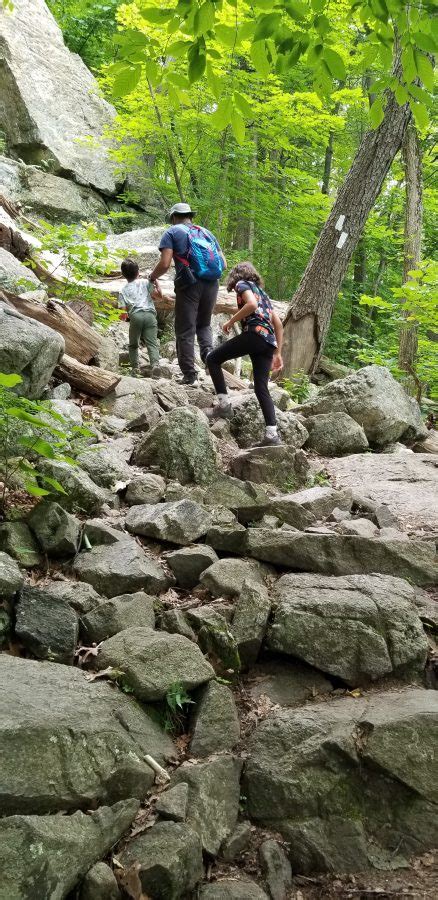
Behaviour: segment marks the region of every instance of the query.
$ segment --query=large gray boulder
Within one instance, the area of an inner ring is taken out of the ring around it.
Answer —
[[[241,448],[249,448],[263,437],[265,425],[262,413],[256,397],[252,392],[248,393],[240,392],[233,400],[233,414],[230,425],[233,436]],[[277,409],[276,413],[279,432],[285,444],[290,448],[295,450],[303,446],[308,436],[306,429],[293,412],[283,412]]]
[[[259,663],[250,670],[246,687],[251,697],[256,701],[263,697],[268,698],[271,703],[286,707],[301,706],[306,700],[314,698],[319,694],[326,694],[331,692],[333,686],[330,681],[315,669],[297,661],[285,658],[277,658]]]
[[[55,173],[69,174],[79,183],[94,186],[99,192],[112,195],[116,189],[113,166],[109,159],[103,139],[103,131],[113,122],[114,110],[99,94],[97,83],[81,59],[66,48],[61,31],[43,0],[15,0],[12,15],[2,15],[2,43],[0,59],[0,75],[2,86],[0,101],[0,124],[7,137],[8,144],[28,163],[45,163]],[[92,146],[83,140],[92,136],[95,140]]]
[[[272,484],[283,490],[298,488],[306,481],[310,468],[305,452],[301,449],[295,450],[285,444],[268,447],[254,447],[246,450],[242,450],[230,459],[230,472],[239,479],[251,481],[253,483]]]
[[[435,751],[438,734],[438,695],[435,691],[411,688],[400,691],[389,691],[354,699],[343,698],[294,710],[275,711],[258,726],[252,738],[243,789],[248,801],[248,813],[255,821],[281,833],[289,843],[292,867],[295,872],[336,871],[360,871],[372,866],[391,869],[411,855],[436,846],[438,835],[437,757]]]
[[[79,547],[81,531],[81,524],[77,519],[61,507],[58,503],[50,501],[42,501],[34,507],[28,518],[29,525],[36,536],[41,547],[49,556],[63,558],[75,555]]]
[[[15,560],[11,556],[4,552],[0,552],[0,599],[11,599],[14,595],[21,587],[24,581],[24,577],[19,568]]]
[[[140,591],[133,594],[125,594],[104,601],[81,618],[81,631],[89,643],[93,642],[98,643],[132,626],[143,626],[154,628],[155,624],[154,602],[155,598]]]
[[[191,893],[203,876],[202,846],[198,833],[184,824],[173,822],[162,822],[155,825],[144,833],[133,838],[119,856],[120,861],[127,869],[136,866],[143,895],[151,898],[171,900],[176,900]]]
[[[162,410],[155,401],[150,380],[146,379],[123,376],[113,392],[108,395],[101,403],[102,410],[106,413],[126,420],[129,424],[143,430],[150,428],[158,422],[162,414]]]
[[[228,879],[224,878],[203,886],[199,894],[200,900],[268,900],[268,896],[256,882],[248,878],[234,879]]]
[[[346,377],[332,382],[321,389],[316,398],[300,407],[300,411],[305,417],[328,413],[346,413],[362,427],[371,446],[380,448],[399,440],[412,444],[417,437],[425,436],[425,429],[422,423],[419,407],[405,392],[403,388],[384,366],[370,365]]]
[[[41,467],[44,473],[57,480],[61,485],[65,493],[54,492],[53,498],[64,508],[70,512],[80,513],[88,515],[95,515],[101,512],[103,506],[112,498],[110,493],[96,484],[83,469],[78,466],[63,462],[46,460]]]
[[[249,528],[247,532],[246,549],[250,556],[278,566],[284,566],[300,571],[334,575],[371,574],[377,572],[384,574],[399,576],[419,585],[435,584],[437,572],[435,548],[431,543],[419,540],[397,539],[368,538],[352,535],[294,532],[261,528]]]
[[[130,451],[124,450],[116,440],[115,442],[107,444],[96,444],[80,453],[77,459],[77,463],[90,477],[96,484],[104,488],[112,488],[118,481],[126,482],[130,480],[132,476],[132,472],[126,461],[130,455]]]
[[[1,772],[0,800],[3,814],[27,813],[40,815],[89,807],[129,797],[143,798],[154,781],[154,773],[143,759],[146,753],[162,764],[175,752],[170,738],[147,713],[130,698],[102,681],[88,681],[84,673],[72,667],[48,662],[33,661],[0,654],[0,748]]]
[[[15,632],[25,647],[31,651],[38,658],[72,665],[78,637],[78,621],[77,616],[73,610],[62,602],[41,589],[29,586],[24,588],[16,608],[16,617]]]
[[[154,595],[166,589],[169,584],[169,580],[158,562],[146,555],[142,549],[134,540],[128,538],[115,544],[96,546],[91,551],[80,553],[75,560],[73,568],[78,579],[92,585],[98,593],[110,598],[125,593],[131,593],[142,590]]]
[[[33,271],[21,262],[3,247],[0,247],[0,287],[15,293],[19,294],[27,290],[34,290],[41,287],[41,283]],[[4,323],[2,321],[2,328]]]
[[[150,537],[180,545],[187,545],[206,534],[212,522],[212,517],[208,509],[190,500],[182,500],[174,502],[135,506],[131,508],[126,518],[126,527],[129,532],[138,535]]]
[[[0,886],[0,897],[4,900],[29,900],[33,898],[60,900],[70,894],[87,871],[97,860],[106,855],[128,829],[137,812],[139,804],[135,799],[119,801],[111,807],[104,806],[88,814],[79,811],[70,816],[15,815],[0,820],[0,840],[2,848],[2,882]],[[98,900],[98,895],[94,892],[92,900]],[[111,900],[111,895],[105,894],[105,900]]]
[[[65,345],[62,336],[52,329],[34,320],[23,316],[4,304],[0,303],[0,371],[6,374],[14,373],[21,376],[22,382],[14,389],[20,394],[30,399],[35,399],[40,397],[50,378],[54,369],[64,352]],[[6,251],[0,250],[0,288],[1,286],[1,253]],[[9,288],[14,291],[14,286]]]
[[[268,646],[272,649],[298,658],[331,675],[339,677],[352,686],[393,673],[418,674],[424,669],[427,653],[427,640],[415,604],[416,590],[402,579],[381,575],[355,575],[337,578],[318,575],[299,574],[281,576],[275,587],[275,613],[268,637]]]
[[[43,565],[43,557],[35,539],[27,524],[23,522],[5,522],[0,527],[0,550],[4,551],[14,558],[22,566],[26,568],[31,568]]]
[[[166,558],[179,586],[183,588],[193,588],[198,584],[201,574],[211,565],[218,560],[218,556],[212,548],[207,545],[197,544],[193,546],[188,546],[168,553]]]
[[[217,855],[222,844],[234,830],[238,816],[240,793],[240,777],[242,766],[241,761],[230,756],[222,756],[194,765],[185,762],[177,769],[172,778],[172,784],[188,783],[189,789],[189,797],[186,823],[197,832],[201,838],[203,849],[210,855]]]
[[[44,591],[64,603],[64,605],[69,606],[80,615],[84,614],[97,607],[105,600],[96,592],[92,586],[84,582],[68,580],[48,582],[44,586]]]
[[[191,722],[190,752],[193,756],[206,757],[212,754],[233,749],[239,740],[240,736],[240,727],[238,714],[232,691],[225,685],[213,679],[201,690],[197,698]]]
[[[331,412],[311,416],[306,419],[306,427],[309,432],[309,436],[306,443],[306,449],[310,449],[325,457],[335,457],[350,454],[364,452],[369,446],[366,435],[361,425],[344,412]]]
[[[109,665],[123,671],[125,681],[139,699],[146,702],[164,699],[173,685],[180,684],[187,690],[193,689],[214,677],[214,671],[195,644],[181,635],[155,631],[147,627],[130,627],[103,642],[95,664],[100,669],[106,669]]]
[[[235,609],[231,629],[233,635],[237,643],[241,661],[246,665],[250,665],[256,661],[263,642],[271,609],[271,604],[267,588],[262,584],[245,580],[238,598],[235,604]]]
[[[192,407],[171,410],[139,443],[134,455],[134,462],[138,465],[147,467],[153,465],[158,466],[163,475],[183,483],[206,484],[213,481],[217,473],[217,455],[214,439],[211,434],[206,418],[202,412]]]
[[[116,878],[113,871],[108,864],[101,862],[96,862],[87,873],[81,884],[79,900],[121,900],[121,896]]]
[[[138,262],[140,269],[145,269],[153,268],[159,259],[158,245],[165,226],[161,226],[141,228],[112,235],[108,235],[106,239],[106,243],[110,252],[122,252],[126,256],[133,254]]]
[[[239,594],[245,581],[263,584],[266,579],[272,572],[270,568],[248,559],[238,559],[230,557],[216,561],[204,571],[200,580],[201,585],[209,590],[214,597],[233,597]]]
[[[97,221],[108,213],[108,209],[102,197],[94,190],[69,179],[52,174],[37,166],[27,166],[21,162],[16,164],[18,184],[7,195],[14,201],[19,202],[26,213],[33,219],[44,218],[54,223],[65,224],[80,223],[84,221]],[[1,181],[1,163],[0,165],[0,183]]]

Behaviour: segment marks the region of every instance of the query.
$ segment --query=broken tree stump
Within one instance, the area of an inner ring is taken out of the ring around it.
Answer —
[[[121,376],[107,370],[94,366],[86,365],[71,357],[64,354],[60,362],[55,369],[54,373],[56,377],[68,382],[74,389],[89,395],[99,397],[105,397],[114,390],[120,380]]]

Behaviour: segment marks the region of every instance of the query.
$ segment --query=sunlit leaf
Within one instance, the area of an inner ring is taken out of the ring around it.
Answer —
[[[411,100],[410,105],[417,127],[421,130],[426,129],[429,124],[429,118],[426,106],[418,101]]]
[[[271,36],[275,31],[280,23],[281,19],[281,15],[275,12],[268,15],[265,15],[260,18],[257,23],[254,36],[254,41],[259,41]]]
[[[394,92],[397,102],[400,106],[404,105],[408,99],[408,93],[405,87],[399,83],[396,87]]]
[[[286,0],[288,1],[284,4],[285,10],[288,14],[292,18],[297,21],[301,21],[306,18],[308,11],[308,7],[303,3],[298,0]]]
[[[222,130],[231,123],[232,101],[231,96],[221,99],[216,110],[209,119],[218,130]]]
[[[403,51],[402,50],[401,58],[403,69],[404,79],[408,84],[414,80],[417,76],[417,71],[413,48],[411,45],[407,45]]]
[[[0,373],[0,386],[8,388],[13,387],[20,383],[22,383],[22,379],[20,375],[14,374],[8,374]]]
[[[140,79],[142,70],[141,66],[137,65],[127,67],[120,72],[116,77],[113,86],[112,93],[115,98],[124,96],[132,92],[137,85]]]
[[[239,145],[243,145],[245,138],[245,124],[244,120],[242,116],[237,109],[233,108],[231,115],[231,126],[233,134],[235,138]]]
[[[417,51],[415,53],[415,62],[418,73],[425,88],[432,92],[434,85],[434,74],[432,64],[427,56]]]
[[[267,55],[265,41],[260,41],[253,43],[250,53],[254,67],[259,75],[266,77],[270,72],[271,67]]]
[[[151,7],[149,8],[144,8],[140,11],[140,15],[147,21],[153,24],[158,24],[163,23],[170,20],[174,16],[175,10],[172,8],[163,8]]]
[[[377,128],[382,122],[384,117],[383,100],[380,96],[372,103],[369,113],[371,123],[373,128]]]
[[[327,64],[331,75],[335,78],[341,81],[345,80],[346,76],[345,66],[340,55],[330,47],[325,47],[323,51],[323,57]]]
[[[248,117],[252,115],[252,107],[247,97],[240,92],[234,91],[234,101],[235,105],[239,111],[243,116]]]

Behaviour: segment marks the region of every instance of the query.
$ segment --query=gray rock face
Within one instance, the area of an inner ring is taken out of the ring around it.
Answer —
[[[227,620],[220,609],[213,608],[213,604],[187,610],[185,614],[186,618],[197,634],[198,642],[202,650],[210,659],[217,674],[227,677],[234,673],[238,673],[241,666],[237,643],[231,631]]]
[[[88,871],[82,883],[80,891],[79,900],[120,900],[121,896],[116,879],[112,870],[108,865],[102,862],[98,862]]]
[[[38,658],[72,665],[78,637],[78,618],[71,608],[38,588],[26,587],[23,591],[16,609],[16,623],[15,630],[17,635],[26,647]]]
[[[352,504],[352,495],[350,489],[337,489],[327,486],[317,485],[294,493],[290,495],[290,501],[295,504],[299,504],[303,509],[310,513],[317,519],[325,518],[331,514],[335,508],[350,511]]]
[[[233,402],[233,414],[230,425],[232,434],[241,448],[248,448],[263,436],[265,424],[257,399],[252,392],[248,393],[240,392]],[[297,449],[303,446],[308,436],[308,432],[292,412],[281,412],[278,408],[276,413],[279,432],[285,444],[292,449]]]
[[[294,450],[285,444],[269,447],[255,447],[236,454],[230,461],[230,469],[232,474],[238,478],[256,483],[272,484],[282,489],[286,489],[286,485],[292,481],[298,486],[305,481],[310,468],[305,453],[301,450]]]
[[[245,545],[246,537],[246,527],[240,524],[236,520],[234,523],[226,525],[213,525],[207,532],[206,540],[211,547],[223,553],[234,553],[239,554]]]
[[[105,601],[81,618],[81,629],[87,641],[99,643],[127,628],[135,626],[154,628],[155,624],[154,603],[154,598],[141,591],[133,594],[125,594]]]
[[[190,754],[199,757],[204,757],[226,750],[232,750],[240,739],[240,726],[236,706],[232,692],[227,686],[212,680],[202,691],[197,700],[191,724]]]
[[[27,900],[31,897],[48,898],[59,900],[67,896],[87,871],[98,859],[106,854],[128,829],[138,810],[138,802],[134,800],[124,800],[111,807],[103,807],[89,814],[77,812],[70,816],[16,815],[0,820],[0,839],[2,847],[2,862],[3,872],[0,896],[6,900]],[[113,893],[100,894],[81,893],[81,900],[116,900],[121,895]]]
[[[200,900],[268,900],[267,894],[258,886],[256,882],[250,879],[220,879],[219,881],[203,886],[200,892]]]
[[[356,575],[340,578],[301,574],[283,576],[277,583],[275,592],[278,603],[268,638],[269,648],[292,655],[331,675],[337,676],[354,686],[370,679],[374,680],[394,672],[406,671],[419,672],[424,668],[427,652],[427,640],[414,604],[415,590],[401,579],[378,575]]]
[[[264,489],[258,485],[222,474],[210,484],[204,501],[208,506],[229,508],[242,522],[252,521],[260,519],[269,506],[269,498]]]
[[[21,588],[24,578],[16,562],[6,552],[0,552],[0,598],[5,599],[11,599],[17,591]]]
[[[292,881],[292,872],[290,863],[284,850],[277,841],[270,839],[263,842],[259,849],[259,854],[262,873],[267,884],[270,896],[274,900],[286,900]]]
[[[153,380],[152,387],[153,393],[157,401],[163,410],[167,412],[173,409],[189,405],[189,400],[187,392],[183,386],[175,382],[168,379]]]
[[[150,537],[180,545],[186,545],[204,535],[212,523],[211,513],[203,506],[189,500],[182,500],[174,503],[164,503],[149,505],[135,506],[130,509],[126,518],[126,527],[128,531],[134,534]]]
[[[341,412],[346,413],[362,427],[370,444],[376,447],[383,447],[401,439],[406,442],[413,442],[416,437],[424,436],[425,430],[422,424],[419,407],[408,396],[402,387],[393,377],[387,368],[375,365],[370,365],[344,378],[332,382],[321,389],[316,399],[303,405],[300,410],[305,416]]]
[[[163,699],[171,687],[177,683],[190,690],[211,679],[215,673],[196,645],[181,635],[154,631],[146,627],[130,627],[105,641],[95,663],[100,670],[111,666],[122,670],[126,681],[139,699],[146,702]]]
[[[364,429],[350,415],[340,412],[324,413],[306,418],[306,427],[309,433],[309,437],[306,443],[306,448],[314,450],[323,457],[335,457],[344,455],[364,452],[369,446]]]
[[[211,482],[217,474],[217,455],[213,438],[210,433],[207,421],[203,413],[192,407],[171,410],[142,440],[135,451],[134,460],[136,464],[144,466],[157,465],[163,475],[176,480],[183,484],[189,483],[204,484]]]
[[[223,845],[221,849],[221,857],[227,861],[232,861],[241,855],[241,853],[247,849],[251,839],[251,823],[248,821],[238,822],[234,831]]]
[[[103,130],[112,123],[114,109],[100,97],[95,80],[79,57],[69,52],[64,43],[61,31],[43,0],[17,0],[12,15],[2,18],[2,50],[0,61],[2,88],[0,107],[0,123],[7,136],[8,144],[27,162],[47,162],[55,173],[70,173],[78,183],[95,186],[102,193],[114,194],[116,186],[112,167],[104,145],[91,147],[79,140],[91,135],[98,142],[102,140]]]
[[[297,872],[334,871],[360,871],[370,866],[391,868],[413,852],[418,853],[435,845],[438,838],[437,795],[434,786],[438,783],[434,750],[437,738],[438,696],[436,692],[412,688],[397,692],[386,692],[355,699],[342,699],[290,711],[275,712],[258,727],[252,738],[244,785],[250,817],[272,829],[279,830],[290,844],[292,869]]]
[[[105,600],[94,589],[91,585],[82,582],[81,581],[56,581],[50,582],[44,585],[44,591],[69,606],[80,615],[85,614],[96,607]]]
[[[205,570],[219,559],[216,553],[210,546],[198,544],[198,545],[185,547],[179,550],[170,552],[167,556],[167,561],[176,579],[177,583],[180,587],[189,589],[197,585],[202,574]]]
[[[158,227],[150,227],[135,229],[118,234],[112,234],[107,236],[106,241],[108,247],[111,252],[125,251],[125,256],[135,252],[140,269],[149,268],[153,268],[157,263],[159,258],[158,245],[164,229],[162,225]]]
[[[144,754],[150,754],[163,765],[166,759],[173,755],[174,747],[168,735],[130,698],[101,681],[89,682],[79,669],[53,663],[27,660],[0,654],[0,713],[1,801],[3,814],[28,813],[42,815],[66,810],[71,811],[134,796],[142,799],[153,782],[154,773],[144,761]]]
[[[144,473],[134,478],[128,485],[125,497],[126,502],[131,506],[136,505],[159,503],[164,497],[166,489],[166,485],[165,481],[161,476],[150,473]]]
[[[235,610],[231,629],[238,646],[240,659],[247,666],[253,664],[257,659],[264,638],[271,609],[271,604],[266,587],[262,584],[245,580],[235,606]]]
[[[192,891],[203,876],[203,866],[201,842],[197,833],[186,825],[173,822],[162,822],[155,825],[146,832],[135,837],[120,855],[120,860],[126,868],[139,862],[138,874],[144,895],[153,898],[162,898],[168,900],[176,900]]]
[[[6,522],[0,526],[0,549],[15,558],[19,564],[26,568],[30,568],[41,565],[43,560],[40,550],[28,526],[22,522]]]
[[[274,531],[258,528],[247,530],[247,552],[255,558],[276,565],[289,567],[300,571],[336,575],[370,574],[377,571],[383,574],[399,576],[419,585],[434,584],[436,579],[435,549],[432,545],[424,541],[388,540],[336,534],[291,532],[278,529]]]
[[[41,283],[32,270],[19,261],[18,259],[2,247],[0,250],[0,287],[15,293],[19,294],[26,290],[34,290],[42,286]],[[2,320],[2,329],[5,324],[4,320]]]
[[[160,794],[155,807],[156,811],[162,818],[178,822],[185,821],[186,817],[188,800],[188,785],[185,783],[180,783]]]
[[[167,588],[169,581],[160,565],[146,555],[135,541],[128,539],[117,544],[97,546],[90,551],[79,554],[74,563],[73,569],[79,580],[84,581],[93,586],[97,592],[110,598],[125,593],[132,593],[139,590],[143,590],[154,595],[159,593]]]
[[[127,533],[122,529],[119,523],[115,523],[117,527],[111,526],[106,519],[100,518],[94,518],[87,521],[84,526],[83,530],[83,534],[89,541],[92,546],[99,545],[111,545],[119,542],[129,540]]]
[[[27,166],[18,162],[17,167],[18,183],[13,191],[7,194],[11,199],[20,203],[29,214],[32,219],[44,218],[54,223],[67,224],[79,223],[83,221],[95,221],[107,214],[108,210],[102,198],[93,190],[68,179],[54,175],[36,166]]]
[[[271,572],[270,568],[246,559],[225,558],[213,563],[202,575],[200,581],[203,587],[207,588],[214,597],[233,597],[240,593],[245,580],[262,583]]]
[[[63,462],[46,461],[43,466],[44,472],[57,480],[65,490],[66,494],[56,493],[56,500],[66,509],[71,512],[84,513],[88,515],[97,515],[110,497],[109,493],[94,483],[87,473],[77,466],[73,466]]]
[[[28,520],[30,526],[43,550],[50,556],[63,558],[76,555],[79,545],[81,530],[80,522],[55,502],[47,501],[42,501],[32,510]]]
[[[286,523],[300,530],[304,530],[309,526],[316,522],[316,516],[302,505],[302,504],[294,499],[294,495],[284,494],[272,497],[269,507],[269,514],[276,517],[282,523]]]
[[[187,823],[200,836],[203,848],[208,853],[214,856],[218,854],[221,845],[233,831],[237,821],[240,792],[241,761],[227,756],[223,756],[195,765],[183,763],[173,775],[172,784],[187,783],[189,787],[189,795]]]
[[[64,341],[61,335],[50,328],[33,320],[22,316],[4,305],[0,304],[0,371],[6,374],[14,373],[22,376],[22,381],[15,390],[20,394],[31,399],[40,397],[51,376],[54,369],[64,352]],[[7,252],[0,249],[0,288],[2,284],[1,272],[2,258],[1,254]],[[14,287],[8,288],[14,292]]]
[[[280,661],[266,661],[257,665],[250,670],[247,688],[252,698],[257,701],[264,694],[272,703],[285,707],[291,707],[300,705],[316,695],[329,693],[332,689],[332,683],[319,672],[302,662],[282,660]]]
[[[86,471],[92,480],[98,485],[104,488],[110,488],[118,481],[128,481],[131,477],[131,470],[124,458],[125,454],[123,454],[118,446],[115,444],[107,444],[95,445],[79,454],[77,461],[79,466]]]
[[[139,428],[146,430],[156,424],[163,413],[155,402],[150,381],[146,379],[123,376],[113,392],[107,396],[101,405],[103,410],[107,413],[122,418],[132,425],[139,419]]]

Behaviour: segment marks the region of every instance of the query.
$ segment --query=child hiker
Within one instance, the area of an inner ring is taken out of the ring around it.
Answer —
[[[152,368],[158,364],[160,356],[157,332],[157,317],[153,297],[157,298],[159,292],[155,285],[148,280],[140,277],[138,264],[134,260],[127,258],[121,264],[121,271],[127,282],[119,295],[119,307],[126,309],[129,322],[129,357],[132,373],[138,372],[138,351],[141,340],[146,346]]]
[[[234,289],[237,295],[238,312],[223,325],[223,330],[227,335],[235,322],[242,322],[242,333],[232,338],[208,354],[206,363],[218,397],[218,404],[206,413],[210,418],[231,417],[231,406],[228,400],[226,384],[221,366],[225,361],[246,355],[250,357],[253,369],[254,390],[265,420],[266,432],[260,446],[268,446],[280,444],[276,421],[275,409],[268,387],[270,371],[279,372],[283,366],[281,354],[283,335],[283,328],[279,316],[274,312],[271,300],[263,289],[263,280],[251,262],[242,262],[235,266],[230,273],[227,284],[228,291]]]

